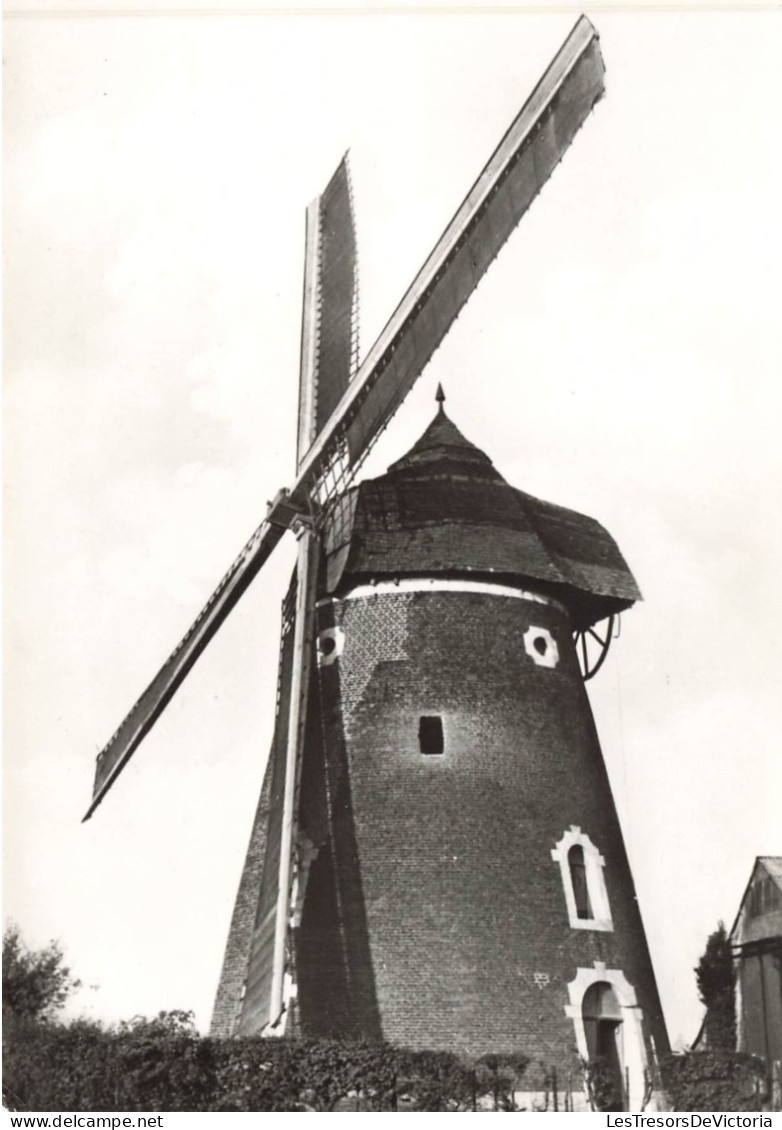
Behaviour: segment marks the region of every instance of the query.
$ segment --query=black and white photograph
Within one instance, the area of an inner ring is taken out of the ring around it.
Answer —
[[[14,1112],[131,1112],[133,1126],[167,1126],[177,1112],[498,1112],[615,1113],[744,1112],[765,1127],[782,1108],[782,596],[782,333],[782,11],[778,4],[303,4],[132,0],[9,0],[4,9],[3,757],[4,777],[3,1103]]]

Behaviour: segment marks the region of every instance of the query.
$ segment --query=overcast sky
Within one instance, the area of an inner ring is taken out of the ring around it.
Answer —
[[[58,937],[85,984],[76,1008],[110,1020],[179,1006],[208,1023],[233,901],[271,734],[281,598],[295,554],[283,546],[210,647],[95,817],[83,827],[95,756],[192,620],[277,491],[293,479],[304,211],[350,146],[359,240],[363,355],[576,18],[577,10],[408,14],[195,14],[122,14],[121,6],[66,15],[12,3],[5,26],[5,910],[34,945]],[[592,9],[607,66],[607,94],[469,304],[370,459],[373,474],[401,455],[431,421],[437,380],[444,382],[449,415],[516,487],[599,518],[617,539],[644,593],[590,691],[628,847],[672,1039],[692,1041],[701,1018],[692,969],[719,918],[731,923],[756,854],[782,854],[779,667],[782,636],[779,423],[782,154],[782,12],[610,10]]]

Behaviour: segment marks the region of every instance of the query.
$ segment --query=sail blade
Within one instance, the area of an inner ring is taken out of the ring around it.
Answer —
[[[308,210],[308,239],[302,341],[299,448],[308,447],[342,395],[356,367],[356,292],[355,239],[348,165],[344,157],[326,189]],[[235,605],[297,514],[308,509],[307,491],[298,480],[290,497],[281,492],[274,504],[275,521],[263,523],[236,559],[194,624],[128,714],[97,759],[92,801],[84,819],[89,818],[186,676],[196,659]],[[317,326],[325,318],[334,323],[328,331]]]
[[[236,1034],[257,1033],[269,1023],[274,973],[275,940],[279,894],[279,877],[283,827],[283,816],[288,757],[292,676],[295,659],[294,637],[295,633],[296,574],[283,604],[282,627],[275,725],[268,772],[271,776],[265,850],[260,888],[248,954],[247,969]]]
[[[201,612],[180,643],[138,700],[113,736],[98,756],[91,804],[83,820],[90,817],[144,737],[155,723],[206,645],[218,629],[282,537],[285,527],[266,520],[255,532],[231,566]]]
[[[294,845],[296,837],[296,797],[302,758],[308,696],[313,654],[313,629],[318,547],[313,535],[305,533],[300,541],[295,583],[286,601],[283,616],[284,629],[277,713],[273,749],[272,794],[263,877],[248,961],[244,996],[237,1031],[238,1035],[249,1035],[278,1024],[285,1010],[285,973],[289,954],[288,935],[290,899],[294,870]]]
[[[347,154],[342,160],[323,193],[311,203],[307,210],[301,370],[297,466],[302,459],[339,402],[356,370],[358,348],[356,242]]]
[[[327,506],[346,488],[374,442],[415,382],[496,255],[537,195],[604,91],[604,69],[597,32],[587,18],[582,16],[510,127],[374,345],[300,467],[299,483],[317,491],[320,503]]]

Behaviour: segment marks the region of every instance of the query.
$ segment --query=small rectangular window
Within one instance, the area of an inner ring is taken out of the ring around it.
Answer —
[[[420,752],[425,755],[438,755],[444,753],[444,742],[442,720],[440,716],[421,716],[419,726],[419,738]]]

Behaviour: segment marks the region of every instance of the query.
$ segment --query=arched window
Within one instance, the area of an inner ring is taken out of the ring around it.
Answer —
[[[582,844],[576,844],[568,850],[568,863],[576,910],[576,914],[579,919],[590,919],[594,917],[589,896],[584,850]]]
[[[571,825],[551,853],[552,859],[559,864],[569,922],[572,928],[602,931],[613,931],[613,926],[608,896],[603,873],[605,861],[590,837],[577,826]]]

